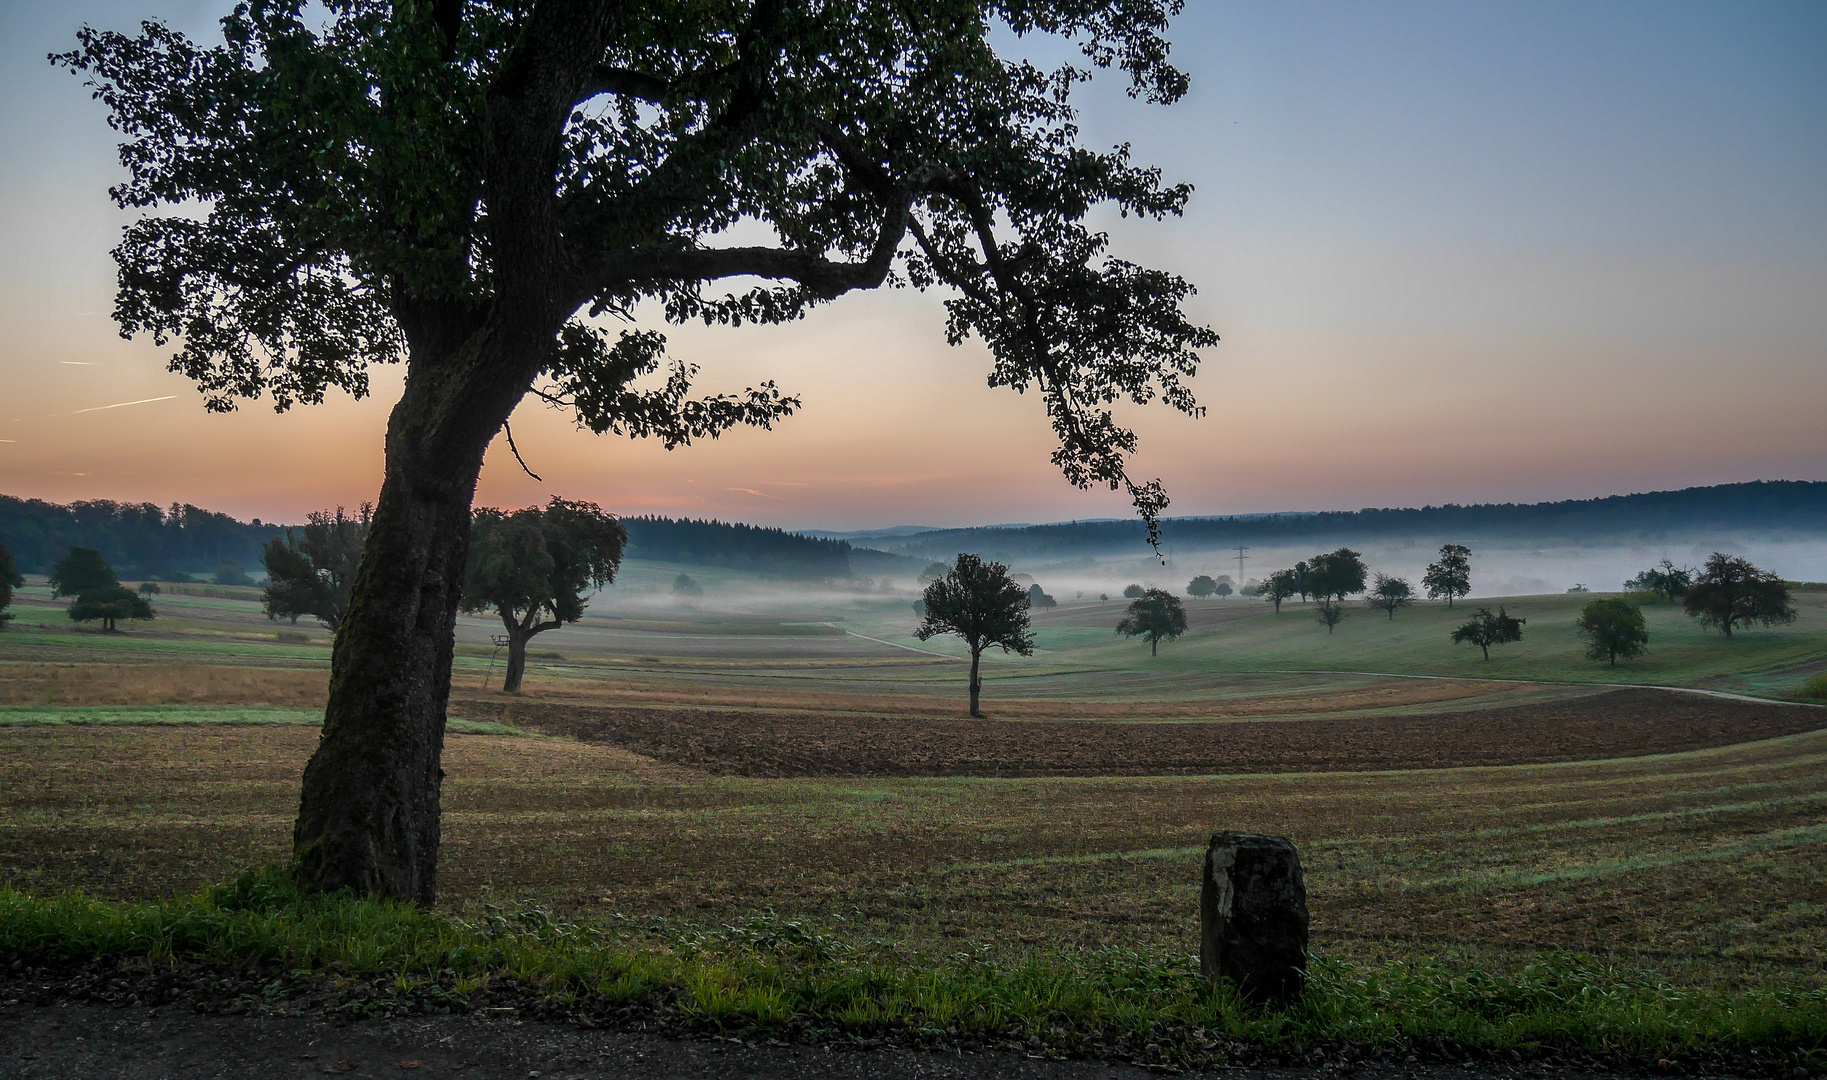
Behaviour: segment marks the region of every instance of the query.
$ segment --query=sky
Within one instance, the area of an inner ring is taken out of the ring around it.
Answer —
[[[1827,7],[1816,3],[1193,3],[1170,34],[1193,91],[1169,108],[1130,101],[1113,78],[1084,93],[1083,140],[1096,148],[1129,141],[1137,157],[1196,187],[1186,217],[1159,225],[1098,216],[1120,256],[1178,272],[1199,287],[1189,310],[1221,334],[1193,385],[1209,413],[1195,421],[1158,406],[1122,410],[1143,441],[1132,472],[1164,480],[1178,515],[1576,498],[1756,479],[1827,480],[1827,34]],[[313,509],[372,500],[379,487],[384,421],[401,384],[397,367],[376,372],[373,396],[276,414],[263,402],[215,416],[151,341],[122,341],[110,320],[115,271],[108,253],[128,218],[105,195],[120,173],[105,115],[75,77],[44,62],[84,23],[119,29],[156,17],[207,41],[226,3],[0,0],[0,493],[57,500],[185,501],[246,517],[295,522]],[[513,417],[515,440],[541,482],[524,475],[498,438],[481,478],[479,504],[529,505],[559,494],[624,514],[659,513],[831,530],[1124,516],[1122,495],[1074,490],[1048,463],[1053,442],[1038,400],[985,386],[990,361],[980,344],[945,345],[941,294],[882,292],[848,297],[795,325],[755,329],[668,328],[673,354],[701,364],[704,390],[733,390],[771,377],[806,406],[771,432],[742,430],[681,450],[576,431],[568,416],[529,400]]]

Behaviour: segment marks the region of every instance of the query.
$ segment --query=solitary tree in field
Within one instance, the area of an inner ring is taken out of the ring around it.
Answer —
[[[1365,603],[1371,608],[1385,610],[1391,622],[1396,611],[1413,603],[1412,588],[1406,579],[1376,572],[1372,586],[1365,597]]]
[[[914,633],[922,642],[940,634],[956,634],[964,641],[972,656],[969,680],[969,715],[981,718],[981,655],[990,646],[1025,656],[1032,655],[1033,643],[1030,630],[1028,594],[1011,578],[1005,565],[993,562],[985,563],[975,554],[960,554],[944,576],[928,584],[923,596],[922,622]]]
[[[1272,603],[1278,615],[1282,602],[1298,593],[1295,571],[1291,569],[1275,571],[1259,585],[1258,595]]]
[[[1343,603],[1347,596],[1365,591],[1368,570],[1358,552],[1348,548],[1341,548],[1331,552],[1315,556],[1307,562],[1306,590],[1321,601],[1321,609],[1316,615],[1330,635],[1344,616]]]
[[[254,584],[240,564],[230,559],[222,559],[214,569],[212,578],[216,585],[246,587]]]
[[[1451,609],[1455,597],[1469,595],[1470,583],[1470,548],[1463,545],[1449,543],[1441,546],[1438,559],[1426,568],[1423,579],[1423,585],[1430,599],[1446,598]]]
[[[265,613],[271,619],[313,616],[335,633],[347,613],[361,553],[373,516],[373,504],[363,504],[356,516],[349,516],[340,505],[332,514],[326,511],[313,511],[298,536],[289,528],[284,536],[263,544],[262,558],[269,579],[263,595]]]
[[[1606,660],[1614,668],[1619,658],[1628,659],[1641,655],[1649,639],[1642,610],[1625,598],[1618,597],[1592,599],[1584,607],[1575,624],[1588,640],[1587,656],[1594,660]]]
[[[1117,633],[1129,637],[1144,636],[1151,646],[1151,656],[1158,655],[1158,645],[1161,640],[1177,638],[1187,630],[1187,619],[1184,607],[1178,597],[1162,589],[1150,588],[1132,602],[1116,628]]]
[[[1480,647],[1485,661],[1489,660],[1490,646],[1521,641],[1525,619],[1508,616],[1506,610],[1501,606],[1495,615],[1482,606],[1469,621],[1452,631],[1451,638],[1454,644],[1469,642]]]
[[[1188,594],[1196,598],[1205,598],[1211,596],[1217,592],[1217,581],[1210,576],[1201,574],[1194,577],[1188,584],[1186,590]]]
[[[304,776],[293,852],[306,887],[432,901],[439,843],[440,758],[473,495],[485,451],[527,394],[564,408],[590,430],[660,438],[669,448],[746,423],[767,427],[800,406],[769,381],[732,396],[692,397],[693,365],[666,357],[664,336],[649,326],[607,331],[598,317],[741,324],[790,322],[850,291],[889,285],[948,289],[948,340],[981,337],[993,361],[991,383],[1038,393],[1060,442],[1054,458],[1073,484],[1126,489],[1152,529],[1167,501],[1158,483],[1128,476],[1135,436],[1112,415],[1119,398],[1200,412],[1186,384],[1214,333],[1184,317],[1185,280],[1113,257],[1086,217],[1109,210],[1155,218],[1179,214],[1190,193],[1127,157],[1080,146],[1071,92],[1099,69],[1117,69],[1138,98],[1172,103],[1188,89],[1163,37],[1175,0],[944,0],[915,4],[774,0],[682,5],[671,0],[349,0],[335,4],[247,3],[223,18],[223,43],[204,46],[157,22],[129,35],[86,28],[58,62],[88,76],[124,141],[117,203],[140,214],[117,247],[119,328],[179,344],[171,366],[196,381],[213,411],[269,393],[278,409],[319,402],[333,388],[364,396],[371,367],[405,361],[404,393],[389,418],[382,488],[335,653],[324,730]],[[995,52],[1004,40],[1035,56],[1035,35],[1056,35],[1084,58],[1051,71]]]
[[[582,618],[589,593],[612,581],[628,538],[622,524],[593,504],[552,498],[544,509],[533,507],[511,512],[483,508],[476,513],[464,582],[463,609],[472,612],[495,610],[508,632],[508,657],[503,692],[518,692],[524,676],[528,643],[534,636]]]
[[[1708,557],[1700,574],[1686,591],[1684,599],[1686,613],[1706,627],[1721,629],[1729,639],[1735,627],[1748,627],[1753,624],[1768,626],[1793,622],[1796,616],[1786,583],[1776,574],[1761,570],[1745,559],[1716,552]]]
[[[1217,596],[1221,599],[1232,595],[1233,591],[1232,585],[1228,579],[1221,579],[1217,581],[1214,591]]]
[[[1142,585],[1132,583],[1124,588],[1122,595],[1127,599],[1137,599],[1143,596],[1146,591]]]
[[[149,601],[137,593],[121,586],[115,573],[97,549],[74,547],[54,565],[49,580],[54,597],[72,597],[73,601],[67,612],[69,619],[79,622],[100,621],[104,633],[116,632],[119,619],[151,620],[156,615]]]
[[[0,630],[14,618],[14,614],[7,610],[13,602],[14,589],[24,585],[23,575],[18,572],[13,555],[6,545],[0,543]]]
[[[1045,592],[1039,584],[1035,583],[1028,589],[1028,595],[1031,608],[1048,608],[1057,607],[1057,599]]]
[[[1624,583],[1626,590],[1655,592],[1671,604],[1675,599],[1683,597],[1694,582],[1696,572],[1690,567],[1677,567],[1670,559],[1664,558],[1657,566],[1647,569]]]
[[[688,599],[702,596],[704,592],[702,585],[688,574],[681,571],[675,578],[672,584],[672,591],[677,596]]]

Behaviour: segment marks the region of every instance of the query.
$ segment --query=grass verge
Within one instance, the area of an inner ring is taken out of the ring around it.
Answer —
[[[179,966],[256,976],[223,984],[258,1005],[292,999],[350,1013],[499,1010],[591,1024],[646,1017],[675,1032],[714,1030],[799,1039],[885,1039],[919,1045],[1005,1046],[1048,1055],[1120,1058],[1180,1067],[1283,1059],[1312,1046],[1378,1047],[1431,1046],[1458,1055],[1573,1050],[1609,1061],[1719,1058],[1827,1067],[1827,991],[1686,989],[1584,956],[1553,956],[1501,978],[1423,958],[1366,969],[1335,960],[1316,960],[1305,1000],[1287,1009],[1257,1009],[1198,977],[1193,959],[1117,949],[1034,957],[1004,966],[967,953],[931,962],[913,961],[885,942],[851,946],[802,922],[763,916],[713,930],[675,931],[661,919],[582,926],[556,921],[544,909],[492,910],[473,922],[394,903],[302,894],[285,871],[261,868],[187,898],[145,903],[107,903],[76,893],[43,898],[0,886],[0,961],[28,957],[33,964],[132,960],[148,973]]]

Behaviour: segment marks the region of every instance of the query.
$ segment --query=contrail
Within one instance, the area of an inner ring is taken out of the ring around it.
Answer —
[[[75,415],[95,411],[100,411],[140,404],[174,399],[177,395],[167,395],[165,396],[113,404],[105,406],[87,408],[73,411],[70,415]]]

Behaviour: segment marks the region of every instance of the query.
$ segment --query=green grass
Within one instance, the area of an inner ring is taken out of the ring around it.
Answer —
[[[1306,997],[1285,1009],[1257,1009],[1198,977],[1194,958],[1116,949],[1034,956],[1006,965],[966,951],[936,963],[909,963],[884,944],[853,946],[801,922],[764,914],[710,929],[675,929],[662,920],[592,927],[562,923],[540,908],[494,911],[471,921],[393,903],[301,895],[285,872],[268,868],[189,897],[149,903],[106,903],[75,893],[40,898],[0,887],[0,956],[197,958],[230,969],[256,962],[299,975],[343,979],[386,975],[398,996],[434,990],[457,1004],[506,979],[540,997],[569,1005],[670,1002],[673,1023],[690,1028],[771,1033],[795,1023],[837,1033],[898,1027],[935,1038],[1039,1036],[1047,1045],[1083,1051],[1091,1044],[1158,1042],[1166,1062],[1200,1057],[1218,1035],[1274,1046],[1343,1041],[1385,1045],[1427,1040],[1496,1050],[1551,1044],[1652,1059],[1726,1048],[1772,1047],[1805,1055],[1827,1047],[1827,990],[1691,991],[1580,955],[1551,955],[1512,974],[1493,977],[1432,957],[1365,967],[1331,960],[1314,964]]]

